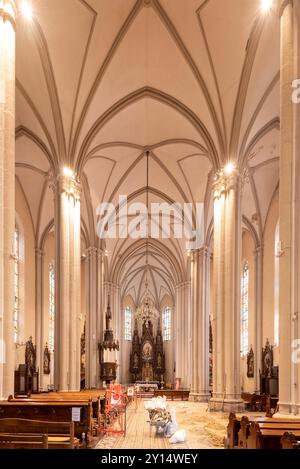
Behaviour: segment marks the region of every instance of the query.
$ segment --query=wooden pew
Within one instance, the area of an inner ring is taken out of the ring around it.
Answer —
[[[79,440],[74,435],[74,422],[63,422],[47,421],[45,420],[41,421],[29,419],[11,418],[2,418],[0,421],[0,435],[7,436],[5,435],[16,436],[25,436],[29,437],[46,435],[47,437],[49,449],[74,449],[79,447]]]
[[[0,434],[0,449],[48,449],[48,435],[30,435]]]
[[[90,390],[84,390],[76,392],[54,392],[35,394],[30,394],[29,401],[67,401],[71,400],[76,401],[91,401],[93,409],[93,416],[95,423],[95,427],[100,428],[103,422],[104,408],[105,390],[95,389]],[[20,400],[24,401],[29,399],[25,397]],[[11,396],[11,400],[16,400],[16,399]]]
[[[238,432],[238,448],[241,449],[246,449],[247,447],[247,438],[249,437],[250,431],[250,422],[248,417],[247,416],[243,416],[240,421],[240,428]]]
[[[93,435],[94,427],[92,401],[85,400],[78,400],[74,401],[70,400],[57,401],[53,400],[38,401],[27,399],[23,399],[21,400],[15,400],[7,402],[0,402],[0,419],[14,418],[18,418],[30,420],[50,421],[59,422],[72,422],[73,410],[80,409],[80,421],[74,422],[75,430],[75,435],[78,439],[82,439],[82,433],[86,434],[88,448],[93,445]]]
[[[281,445],[282,449],[296,450],[300,450],[300,439],[295,436],[296,435],[290,432],[285,432],[281,439]]]
[[[300,421],[288,422],[282,422],[276,421],[272,422],[272,418],[270,422],[251,422],[250,425],[249,435],[247,439],[247,443],[246,445],[247,449],[281,449],[281,440],[283,436],[287,431],[292,432],[298,439],[300,436]]]

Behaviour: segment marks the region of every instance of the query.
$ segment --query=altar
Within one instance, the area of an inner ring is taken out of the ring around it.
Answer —
[[[159,389],[160,388],[160,384],[161,383],[157,382],[138,381],[137,380],[136,385],[140,392],[154,392],[154,391]]]
[[[160,383],[164,381],[165,367],[165,357],[164,353],[162,333],[159,319],[157,320],[156,335],[154,332],[153,324],[151,320],[144,320],[142,325],[141,336],[139,334],[138,322],[135,320],[135,327],[132,342],[132,350],[130,358],[130,371],[132,375],[132,382],[139,384],[145,388],[154,390],[159,388]]]

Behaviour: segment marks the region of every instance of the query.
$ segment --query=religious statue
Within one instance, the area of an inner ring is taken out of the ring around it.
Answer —
[[[28,338],[30,339],[26,342],[25,355],[25,361],[27,372],[29,376],[32,376],[33,374],[36,370],[36,349],[34,345],[33,344],[32,337]]]
[[[162,358],[160,352],[157,357],[157,367],[160,368],[161,368],[162,364]]]
[[[252,347],[251,348],[247,356],[247,377],[249,378],[253,378],[254,376],[254,353]]]
[[[134,357],[133,365],[136,370],[137,369],[139,365],[138,360],[138,356],[135,352]]]
[[[49,350],[47,342],[44,350],[43,365],[43,371],[45,375],[49,375],[50,373],[50,352]]]
[[[151,358],[151,354],[152,350],[151,345],[147,342],[146,342],[143,348],[143,359],[146,360],[150,360]]]

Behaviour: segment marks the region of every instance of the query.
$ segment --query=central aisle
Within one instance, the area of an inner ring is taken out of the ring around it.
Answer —
[[[169,443],[168,438],[156,434],[156,428],[150,429],[148,421],[148,413],[144,408],[144,401],[140,401],[136,409],[134,404],[129,405],[127,409],[127,429],[126,436],[114,436],[108,435],[104,436],[98,444],[96,449],[222,449],[223,445],[223,440],[226,433],[226,428],[228,421],[228,415],[219,413],[208,413],[206,404],[193,403],[189,402],[169,402],[170,407],[176,407],[177,421],[180,429],[185,429],[187,434],[187,438],[185,443],[173,445]]]

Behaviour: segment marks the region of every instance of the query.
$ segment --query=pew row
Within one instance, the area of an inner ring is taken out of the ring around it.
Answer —
[[[48,449],[48,435],[31,435],[7,434],[9,435],[4,434],[0,434],[0,449]]]
[[[29,419],[15,418],[0,418],[0,436],[4,442],[9,437],[8,443],[15,441],[16,445],[20,444],[26,446],[26,439],[29,440],[33,437],[43,437],[44,442],[45,444],[45,435],[47,438],[47,445],[49,449],[75,449],[79,448],[79,439],[74,436],[74,422],[61,422],[47,421],[45,420],[41,421]]]
[[[281,439],[281,443],[282,449],[295,450],[300,450],[300,439],[296,437],[297,436],[293,433],[289,432],[285,432],[282,438]]]
[[[10,396],[8,400],[16,402],[33,402],[40,401],[44,402],[61,401],[79,401],[77,402],[86,401],[91,401],[93,410],[93,417],[95,424],[95,428],[100,429],[103,424],[104,413],[105,397],[105,390],[94,389],[90,390],[84,390],[76,392],[53,392],[34,394],[28,394],[28,396],[18,397]]]
[[[224,445],[226,449],[281,449],[281,439],[286,432],[290,431],[294,433],[295,437],[299,437],[298,432],[300,432],[300,420],[290,419],[281,419],[264,417],[252,418],[247,416],[237,417],[232,412],[229,417],[229,423],[227,429],[227,436],[224,441]]]
[[[82,440],[82,435],[85,434],[88,447],[92,447],[94,443],[94,438],[95,426],[93,416],[92,402],[86,400],[66,401],[30,401],[26,400],[16,400],[5,402],[0,402],[0,426],[3,419],[24,419],[33,421],[35,420],[58,423],[61,422],[70,424],[73,423],[74,427],[75,436],[78,440]]]

